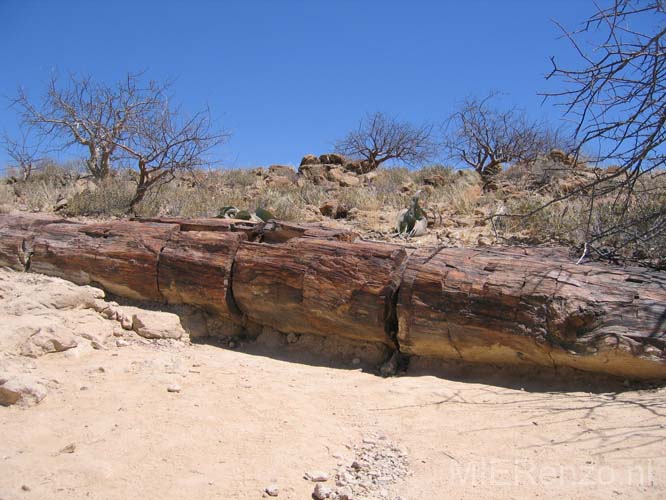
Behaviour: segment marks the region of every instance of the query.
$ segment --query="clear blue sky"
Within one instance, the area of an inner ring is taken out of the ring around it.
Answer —
[[[53,72],[88,74],[99,80],[114,82],[129,72],[144,70],[152,80],[175,79],[173,94],[191,112],[209,105],[219,124],[234,135],[221,152],[223,164],[234,167],[281,164],[297,165],[304,154],[329,152],[332,142],[354,127],[365,113],[380,111],[411,122],[443,121],[461,99],[471,94],[482,95],[491,89],[507,93],[506,102],[523,108],[534,117],[545,117],[557,124],[561,111],[536,94],[554,87],[543,78],[550,68],[549,56],[565,61],[575,61],[571,47],[560,36],[553,19],[573,28],[595,10],[592,0],[558,0],[362,1],[340,0],[190,1],[160,0],[108,1],[0,0],[0,94],[3,98],[0,114],[0,130],[14,131],[16,118],[4,97],[14,96],[20,83],[33,98],[39,96]],[[5,165],[8,157],[0,151],[0,167]]]

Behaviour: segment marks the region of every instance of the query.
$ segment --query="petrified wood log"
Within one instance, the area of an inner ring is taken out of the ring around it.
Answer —
[[[359,236],[355,233],[348,230],[343,230],[324,227],[318,224],[298,224],[281,221],[270,221],[263,226],[261,241],[268,243],[283,243],[295,238],[310,238],[334,240],[349,242],[353,242]]]
[[[215,232],[240,232],[245,234],[247,239],[251,241],[259,237],[263,224],[251,221],[233,219],[213,218],[202,218],[190,219],[178,217],[134,217],[131,221],[146,223],[156,223],[177,224],[182,232],[188,232],[200,231]]]
[[[122,221],[100,224],[50,224],[40,227],[34,239],[30,270],[36,272],[64,278],[79,284],[97,284],[118,295],[130,298],[157,301],[163,300],[158,284],[158,260],[160,252],[170,238],[178,229],[178,225],[149,223],[141,224]]]
[[[181,231],[204,231],[241,232],[246,233],[248,241],[260,241],[268,243],[283,243],[291,239],[301,237],[336,240],[353,242],[359,235],[349,230],[328,228],[318,224],[298,224],[289,222],[273,220],[266,223],[249,221],[237,219],[211,218],[202,218],[192,219],[173,217],[164,217],[142,218],[137,217],[131,220],[138,222],[144,222],[178,224]]]
[[[257,323],[271,326],[283,332],[306,333],[337,336],[366,341],[382,342],[391,346],[392,342],[389,331],[392,297],[399,283],[399,268],[406,256],[405,251],[398,246],[372,243],[357,244],[308,238],[295,238],[281,245],[273,245],[247,242],[240,245],[234,266],[232,289],[236,303],[247,317]]]
[[[549,249],[512,250],[446,249],[436,250],[419,250],[411,256],[405,271],[398,298],[399,341],[402,351],[413,354],[481,363],[515,364],[526,363],[549,366],[560,365],[636,378],[664,378],[666,374],[666,282],[663,275],[640,269],[626,269],[597,265],[575,265],[560,251]]]
[[[244,232],[232,232],[188,231],[173,234],[159,256],[159,289],[166,301],[173,304],[177,303],[194,305],[215,313],[227,319],[240,319],[240,315],[233,302],[230,289],[231,271],[237,249],[240,243],[248,238]]]
[[[384,343],[409,354],[479,363],[565,366],[633,378],[666,379],[666,274],[639,269],[592,264],[577,265],[559,249],[422,249],[407,255],[404,249],[395,245],[348,241],[354,233],[276,222],[245,226],[223,220],[116,221],[103,224],[73,223],[49,216],[0,216],[0,265],[62,277],[81,284],[95,284],[124,297],[195,305],[237,322],[246,318],[258,324],[271,326],[282,332],[309,333]]]
[[[35,233],[38,227],[57,222],[62,222],[61,218],[53,216],[41,214],[33,215],[0,215],[0,266],[6,266],[19,271],[25,271],[29,266],[30,257],[32,252],[32,245]]]

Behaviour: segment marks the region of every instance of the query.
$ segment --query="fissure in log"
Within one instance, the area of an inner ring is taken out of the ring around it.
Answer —
[[[633,378],[666,379],[666,274],[640,269],[601,265],[576,265],[559,249],[421,249],[407,256],[403,248],[388,244],[352,242],[353,234],[310,227],[297,228],[281,223],[249,226],[211,221],[77,223],[42,215],[0,216],[0,265],[62,277],[80,284],[97,284],[118,295],[130,298],[195,305],[237,322],[245,318],[283,332],[308,333],[395,345],[393,336],[397,314],[399,348],[404,353],[477,363],[565,366]]]
[[[158,263],[159,253],[179,226],[168,224],[138,224],[130,222],[118,221],[104,224],[49,224],[39,228],[34,239],[31,263],[31,271],[60,277],[81,284],[96,283],[111,292],[121,296],[140,300],[163,301],[158,284]]]
[[[666,374],[665,344],[666,282],[663,275],[640,269],[623,269],[599,265],[575,265],[560,251],[549,249],[487,250],[459,249],[440,249],[433,257],[432,250],[420,250],[410,257],[398,297],[399,342],[405,353],[478,363],[557,365],[638,378],[664,378]]]
[[[271,326],[285,333],[311,333],[336,336],[365,341],[378,342],[392,345],[392,340],[386,331],[391,298],[399,283],[398,269],[407,254],[398,246],[367,243],[358,244],[308,238],[297,238],[280,245],[274,245],[246,242],[241,244],[236,257],[233,280],[233,294],[237,304],[247,317],[257,323]]]
[[[187,231],[173,234],[159,256],[159,289],[166,301],[172,304],[187,304],[197,306],[219,315],[226,319],[240,321],[240,315],[230,294],[231,271],[236,252],[241,242],[247,240],[247,234],[240,232],[231,232]]]

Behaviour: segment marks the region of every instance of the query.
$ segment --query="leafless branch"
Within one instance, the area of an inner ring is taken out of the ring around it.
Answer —
[[[357,130],[351,132],[345,137],[335,143],[335,151],[353,158],[359,158],[363,160],[366,172],[376,169],[382,163],[393,160],[398,160],[410,165],[421,164],[434,158],[438,151],[437,143],[432,139],[432,127],[428,125],[415,126],[405,122],[400,122],[381,113],[378,112],[367,116],[361,121]]]

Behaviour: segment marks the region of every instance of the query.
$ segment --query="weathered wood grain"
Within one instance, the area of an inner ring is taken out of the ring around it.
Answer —
[[[31,214],[29,215],[0,215],[0,266],[6,266],[18,271],[24,271],[29,267],[34,237],[38,228],[48,224],[62,221],[59,217],[43,214]]]
[[[159,289],[166,301],[173,304],[188,304],[200,307],[228,319],[240,319],[240,315],[233,302],[230,288],[232,267],[237,249],[241,242],[247,240],[247,234],[240,232],[185,231],[173,234],[161,252],[159,259]]]
[[[124,221],[116,221],[107,223],[74,225],[63,223],[49,224],[39,228],[34,239],[30,270],[36,272],[64,278],[79,284],[98,284],[107,290],[118,295],[139,300],[164,301],[158,287],[158,262],[159,254],[170,238],[178,229],[178,225],[149,223],[141,224]]]
[[[381,342],[391,345],[392,341],[387,332],[392,296],[398,285],[400,267],[406,256],[405,251],[397,246],[371,243],[355,244],[338,241],[307,238],[297,238],[280,245],[272,245],[248,242],[242,243],[236,256],[232,285],[234,298],[239,307],[248,318],[257,323],[271,326],[283,332],[306,333],[337,336],[366,341]]]
[[[401,349],[407,353],[479,363],[560,365],[630,377],[651,378],[666,378],[666,281],[663,275],[642,269],[624,269],[603,265],[575,265],[563,252],[550,249],[513,250],[467,249],[428,249],[412,255],[405,271],[398,299],[399,338]]]

